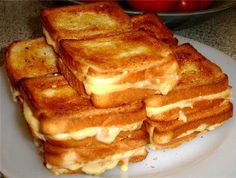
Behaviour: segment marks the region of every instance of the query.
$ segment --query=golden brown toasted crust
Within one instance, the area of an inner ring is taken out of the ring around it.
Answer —
[[[66,81],[63,76],[53,76],[49,77],[41,77],[29,79],[22,80],[21,85],[21,92],[32,110],[35,117],[39,119],[40,123],[40,131],[44,134],[48,134],[67,133],[80,130],[84,128],[96,126],[113,126],[130,124],[143,121],[146,117],[146,114],[144,104],[140,101],[135,102],[128,105],[124,105],[119,107],[106,109],[98,109],[94,107],[91,103],[89,99],[81,97],[74,89],[70,87]]]
[[[219,93],[225,90],[229,87],[228,84],[228,79],[227,75],[223,74],[222,75],[220,78],[216,78],[215,80],[209,81],[205,84],[201,84],[197,85],[197,83],[195,83],[196,85],[189,88],[181,88],[180,83],[171,91],[166,95],[156,95],[152,96],[146,100],[145,101],[146,105],[150,107],[159,107],[164,106],[168,104],[174,103],[179,101],[193,98],[201,96],[205,96],[213,94]]]
[[[190,44],[183,44],[176,48],[175,51],[180,68],[179,73],[180,78],[177,86],[165,96],[161,95],[150,96],[145,102],[147,107],[147,115],[148,113],[148,108],[156,108],[158,112],[153,114],[146,122],[146,126],[150,136],[150,141],[155,149],[163,149],[176,147],[192,139],[198,135],[213,129],[232,117],[233,113],[233,107],[231,102],[229,101],[230,97],[230,92],[228,78],[217,65],[211,62],[194,49]]]
[[[63,161],[63,157],[68,153],[72,152],[76,154],[77,158],[74,163],[84,163],[99,159],[102,159],[112,155],[122,153],[128,151],[145,146],[149,143],[148,139],[148,135],[143,131],[139,130],[138,131],[130,132],[129,136],[128,137],[120,138],[110,144],[96,143],[95,142],[96,145],[87,146],[71,147],[68,148],[64,147],[59,147],[51,144],[47,142],[44,145],[44,157],[46,162],[57,166],[62,166],[64,165]]]
[[[48,137],[47,142],[58,147],[68,148],[73,147],[95,147],[95,148],[103,145],[108,143],[105,143],[97,141],[95,137],[89,137],[82,140],[67,139],[63,140],[57,140],[49,138]],[[116,138],[115,138],[114,142],[118,142],[124,139],[138,139],[147,138],[148,136],[148,135],[145,129],[137,129],[139,130],[129,131],[124,131],[120,132]]]
[[[117,84],[128,83],[132,83],[144,80],[150,80],[154,85],[155,81],[157,78],[161,80],[165,78],[170,78],[170,76],[178,72],[178,62],[170,58],[163,63],[158,66],[155,66],[148,69],[143,70],[134,72],[125,73],[125,75],[121,75],[123,74],[119,72],[104,73],[100,74],[99,75],[101,78],[106,79],[110,78],[114,76],[115,77],[120,74],[119,79],[116,79],[114,83]],[[80,70],[76,70],[76,65],[72,58],[69,60],[63,60],[59,58],[58,61],[59,66],[59,70],[60,70],[67,79],[70,82],[78,79],[83,81],[86,77],[82,72],[85,67],[86,69],[84,70],[90,70],[86,72],[84,73],[89,73],[89,75],[93,77],[97,77],[98,75],[95,71],[92,70],[83,65],[80,65]],[[75,85],[77,84],[71,84],[73,85],[71,86]],[[71,76],[73,75],[74,77]],[[162,82],[164,81],[159,81]]]
[[[84,97],[89,97],[86,93],[83,83],[79,80],[78,80],[71,70],[66,66],[67,65],[63,63],[61,59],[59,59],[58,62],[58,67],[60,71],[65,78],[67,80],[71,87],[72,87],[80,94]]]
[[[167,143],[174,139],[179,137],[182,134],[193,129],[195,129],[204,124],[211,126],[212,125],[222,123],[227,120],[231,118],[233,114],[233,107],[232,103],[228,102],[224,103],[222,103],[211,108],[210,108],[193,113],[189,114],[186,114],[187,118],[187,122],[179,121],[181,120],[166,121],[162,121],[154,122],[150,120],[147,120],[146,123],[147,131],[149,132],[150,136],[153,135],[150,142],[157,144],[161,144]],[[152,128],[154,128],[153,132],[152,133]],[[207,128],[204,129],[207,130]],[[164,143],[163,142],[164,139]]]
[[[176,46],[178,42],[178,41],[173,35],[173,34],[162,21],[159,17],[154,14],[148,13],[144,14],[131,16],[131,21],[133,25],[133,28],[137,30],[142,30],[147,32],[164,42],[170,45],[171,46]]]
[[[82,71],[83,75],[87,75],[87,72],[96,72],[98,76],[100,73],[107,73],[122,72],[126,71],[128,72],[132,72],[144,70],[155,66],[159,66],[169,60],[175,61],[175,58],[170,47],[166,44],[152,37],[148,34],[144,32],[138,31],[128,32],[117,35],[116,36],[95,38],[90,40],[62,40],[60,47],[60,53],[62,60],[66,63],[68,67],[71,67],[75,70]],[[82,69],[83,66],[87,66],[88,68]]]
[[[22,40],[13,42],[13,43],[9,45],[6,55],[5,62],[6,67],[9,78],[14,88],[18,88],[18,83],[20,79],[25,78],[40,76],[41,76],[58,72],[57,68],[56,67],[56,60],[57,58],[51,47],[47,45],[43,37],[35,39],[24,41]]]
[[[132,26],[128,17],[117,3],[107,2],[100,2],[98,3],[87,4],[81,5],[77,5],[64,7],[50,8],[43,9],[41,12],[41,18],[43,26],[48,32],[51,38],[58,44],[61,39],[85,39],[102,35],[113,35],[124,31],[128,31]]]
[[[73,132],[90,127],[104,127],[115,126],[119,127],[134,123],[141,122],[146,119],[146,113],[144,107],[142,107],[135,110],[136,111],[131,111],[121,112],[118,110],[123,110],[123,108],[117,108],[113,110],[113,112],[108,113],[107,114],[105,110],[100,110],[100,113],[94,109],[92,110],[88,110],[77,114],[76,111],[68,117],[66,117],[66,115],[68,116],[68,113],[61,113],[61,115],[57,117],[58,116],[52,117],[47,117],[46,115],[42,114],[40,117],[40,128],[41,132],[45,134],[49,134],[68,133]],[[126,106],[126,110],[128,110],[129,106]],[[84,115],[88,113],[90,113],[90,115]]]
[[[181,108],[177,107],[164,112],[162,112],[151,117],[148,119],[155,121],[168,121],[175,120],[179,118],[179,113],[181,112],[188,115],[194,113],[198,112],[202,110],[205,110],[209,108],[214,107],[218,105],[219,105],[224,102],[224,99],[214,99],[212,100],[203,100],[195,102],[192,105],[192,107],[187,107]]]
[[[57,175],[58,175],[59,171],[60,173],[61,174],[79,174],[83,172],[81,168],[74,170],[64,169],[59,167],[56,168],[56,167],[48,170]],[[139,162],[145,159],[148,153],[147,151],[145,152],[141,155],[142,154],[138,155],[134,155],[130,157],[129,162],[133,163],[138,162]],[[120,162],[119,160],[118,165],[123,164],[121,160]]]
[[[45,113],[52,114],[56,113],[63,109],[64,110],[75,110],[79,108],[92,108],[91,103],[89,100],[79,96],[76,91],[71,88],[68,84],[68,83],[64,78],[64,77],[60,75],[55,76],[39,77],[22,79],[24,80],[21,81],[21,86],[20,90],[24,97],[24,98],[30,106],[34,113],[35,117],[39,117],[39,115],[45,112]],[[50,91],[55,92],[50,95],[45,92]]]
[[[179,146],[185,143],[190,141],[195,138],[199,135],[205,133],[205,131],[201,132],[195,132],[189,135],[179,138],[174,139],[167,143],[163,144],[155,144],[151,145],[151,148],[155,150],[169,149],[178,147]]]
[[[180,80],[181,87],[188,87],[194,85],[198,85],[202,84],[209,83],[213,80],[217,80],[215,79],[220,78],[224,75],[225,75],[222,71],[219,66],[209,60],[201,54],[193,47],[189,44],[188,43],[180,45],[174,51],[177,57],[177,63],[178,61],[180,67],[179,74],[181,79]]]
[[[151,95],[155,94],[156,90],[152,89],[142,88],[131,88],[123,90],[104,94],[89,94],[94,106],[100,108],[107,108],[119,106],[125,104],[130,103],[137,100],[142,100]],[[117,84],[122,84],[122,82],[127,83],[131,82],[131,83],[140,81],[144,80],[148,80],[154,85],[157,81],[161,83],[167,83],[173,85],[172,88],[177,84],[177,78],[169,74],[177,70],[178,66],[175,62],[171,62],[167,61],[161,68],[157,67],[153,67],[153,68],[142,71],[131,73],[129,73],[118,80],[116,80]],[[83,83],[81,81],[82,74],[76,76],[74,72],[64,63],[67,62],[60,59],[59,58],[58,63],[59,69],[71,86],[79,93],[87,97],[88,97],[85,91]]]
[[[135,88],[132,88],[121,91],[119,91],[106,94],[96,95],[95,94],[91,95],[91,98],[93,105],[99,108],[107,108],[120,106],[126,104],[131,103],[138,100],[140,101],[151,95],[155,94],[156,90],[148,89]]]
[[[187,122],[184,122],[180,120],[164,121],[155,122],[150,120],[147,121],[156,127],[159,132],[171,131],[186,125],[188,126],[191,124],[188,124],[197,121],[201,123],[202,123],[202,119],[214,118],[214,116],[216,116],[224,114],[232,114],[232,107],[233,109],[232,103],[228,102],[224,102],[219,105],[216,105],[213,107],[208,108],[204,110],[201,110],[201,112],[197,112],[189,114],[187,114],[185,113],[187,118]],[[217,119],[213,120],[213,121],[217,122]],[[228,119],[230,118],[226,118],[224,119]]]
[[[179,81],[177,86],[165,96],[159,95],[152,96],[145,101],[146,105],[150,107],[160,107],[172,103],[186,99],[217,93],[226,90],[228,87],[228,78],[217,65],[208,60],[189,44],[184,44],[179,46],[175,49],[175,53],[177,57],[177,60],[179,64]]]

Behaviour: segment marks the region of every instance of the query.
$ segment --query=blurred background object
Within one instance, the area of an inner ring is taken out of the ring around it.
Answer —
[[[236,0],[121,0],[117,1],[129,15],[142,14],[140,13],[150,12],[157,13],[170,29],[181,29],[195,25],[203,22],[213,16],[223,11],[233,7],[236,5]],[[66,2],[74,4],[79,4],[92,1],[103,1],[101,0],[85,0],[81,1],[77,0],[67,0],[63,1],[57,0],[55,2],[59,3]],[[106,1],[116,1],[114,0],[103,0]]]
[[[159,13],[159,15],[167,24],[175,34],[181,35],[201,42],[218,49],[236,59],[236,10],[233,6],[236,1],[224,2],[220,1],[220,2],[215,3],[208,9],[204,11],[199,11],[191,13]],[[48,7],[53,7],[76,4],[70,0],[36,0],[10,1],[6,0],[4,1],[0,1],[0,39],[1,37],[0,46],[0,65],[4,58],[6,47],[14,40],[35,38],[43,35],[42,34],[40,15],[40,9]],[[126,12],[132,15],[142,13],[141,11],[130,11],[126,8]],[[198,21],[195,24],[194,18]],[[207,18],[208,14],[211,18]]]

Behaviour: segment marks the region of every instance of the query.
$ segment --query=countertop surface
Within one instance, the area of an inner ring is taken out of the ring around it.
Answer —
[[[49,1],[45,2],[41,1],[32,1],[24,0],[22,1],[0,1],[0,63],[3,61],[6,49],[6,48],[12,41],[17,40],[30,39],[42,36],[42,31],[39,14],[41,8],[52,6],[56,4]],[[215,48],[230,56],[236,60],[236,8],[232,8],[218,14],[203,22],[195,26],[183,29],[174,31],[175,34],[190,38]]]

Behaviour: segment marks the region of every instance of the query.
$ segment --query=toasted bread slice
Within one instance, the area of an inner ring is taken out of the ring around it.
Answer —
[[[148,117],[152,120],[161,121],[174,120],[178,118],[180,110],[184,110],[188,112],[192,112],[193,105],[198,105],[198,107],[195,106],[194,108],[200,110],[204,107],[212,107],[209,103],[213,100],[229,100],[231,96],[231,91],[229,87],[228,78],[217,65],[208,60],[198,52],[194,48],[188,44],[183,44],[176,48],[175,52],[180,69],[179,70],[179,82],[177,86],[170,92],[166,96],[160,95],[155,95],[150,97],[145,100],[147,113]]]
[[[80,140],[71,139],[57,140],[48,138],[47,141],[49,143],[52,145],[59,147],[69,148],[72,147],[99,147],[102,145],[107,144],[99,141],[97,141],[96,137],[87,137],[87,138]],[[132,131],[121,131],[117,136],[113,142],[117,142],[123,140],[121,139],[126,139],[132,137],[129,135],[132,135],[137,132],[137,134],[135,134],[137,138],[141,138],[143,137],[138,135],[140,134],[143,135],[143,132],[146,133],[146,138],[148,135],[146,129],[146,128],[143,124],[142,127],[140,129]],[[34,135],[32,136],[37,139],[37,136]],[[141,129],[142,131],[142,132],[140,131]],[[33,134],[33,132],[31,133]]]
[[[94,145],[81,146],[77,147],[72,147],[68,148],[55,146],[47,142],[44,145],[44,157],[47,168],[53,172],[57,174],[68,173],[77,173],[81,171],[90,174],[100,174],[107,169],[111,169],[119,163],[123,169],[127,169],[128,162],[135,162],[143,160],[146,157],[147,153],[144,146],[148,143],[148,137],[147,133],[141,130],[136,131],[123,135],[119,136],[114,142],[108,145],[106,144],[98,143]]]
[[[178,65],[170,47],[166,44],[149,35],[146,32],[137,31],[133,32],[129,32],[110,37],[102,37],[94,39],[81,41],[75,40],[63,40],[61,43],[60,53],[63,67],[60,67],[61,71],[71,84],[76,83],[75,81],[69,81],[76,78],[83,83],[87,94],[92,96],[93,104],[97,107],[112,107],[117,106],[137,100],[142,99],[151,94],[158,93],[167,94],[176,84],[178,80],[177,72],[178,70]],[[121,96],[128,96],[125,101]],[[68,78],[68,76],[72,75],[76,76]],[[77,92],[81,91],[79,86]],[[130,95],[133,91],[136,94]],[[118,98],[122,98],[118,102]],[[117,98],[110,98],[114,96]]]
[[[185,44],[178,46],[175,50],[175,52],[180,69],[179,74],[180,79],[178,85],[170,92],[166,95],[154,95],[145,100],[148,119],[146,124],[150,137],[150,141],[154,149],[171,148],[176,147],[192,139],[198,135],[210,130],[212,130],[221,125],[227,120],[231,118],[233,114],[233,107],[230,101],[231,97],[231,88],[229,87],[228,78],[218,66],[207,59],[196,50],[190,44]]]
[[[178,146],[188,140],[186,136],[190,136],[192,138],[191,134],[201,134],[207,131],[211,131],[220,126],[227,120],[232,117],[233,113],[233,108],[232,103],[228,102],[222,102],[224,103],[217,104],[210,108],[204,109],[200,111],[194,112],[190,114],[186,114],[187,119],[188,117],[187,123],[179,120],[169,121],[163,121],[155,122],[147,119],[146,126],[150,136],[150,141],[154,149],[164,148],[170,146],[169,148],[175,147],[174,145]],[[173,144],[178,141],[179,144]]]
[[[8,75],[12,86],[14,91],[19,94],[18,90],[19,88],[19,81],[23,78],[27,78],[46,75],[48,74],[57,73],[58,71],[56,66],[56,62],[57,58],[53,50],[50,46],[48,46],[44,39],[45,38],[38,38],[36,39],[24,41],[16,41],[11,44],[8,48],[6,55],[5,63]]]
[[[161,144],[151,144],[149,145],[151,149],[155,150],[159,150],[170,149],[175,148],[183,144],[192,140],[198,136],[206,132],[207,131],[200,131],[202,132],[197,131],[189,135],[183,136],[184,137],[174,139],[167,143]]]
[[[107,35],[112,35],[124,32],[125,31],[129,31],[129,29],[132,29],[132,25],[128,16],[124,12],[118,4],[110,2],[98,2],[100,3],[95,3],[62,7],[42,9],[41,13],[41,17],[43,26],[43,30],[47,40],[48,44],[52,45],[56,51],[58,51],[58,47],[60,39],[84,39]]]
[[[168,44],[173,47],[177,45],[178,41],[174,36],[173,34],[162,21],[159,17],[155,15],[150,13],[148,13],[144,14],[131,16],[131,21],[133,25],[133,28],[137,30],[141,30],[145,31],[149,33],[158,39]]]
[[[146,114],[144,104],[138,101],[131,104],[109,109],[96,109],[91,103],[89,99],[81,97],[74,89],[69,86],[63,76],[57,75],[59,76],[42,77],[26,79],[22,80],[21,85],[21,92],[24,97],[24,114],[28,123],[38,136],[40,138],[45,139],[49,138],[59,140],[70,139],[81,140],[88,137],[96,136],[97,140],[107,143],[111,143],[121,131],[129,131],[139,129],[146,118]]]
[[[105,77],[106,73],[110,78],[112,72],[113,75],[117,73],[121,73],[124,71],[131,72],[135,72],[140,71],[154,67],[163,65],[163,64],[172,60],[175,61],[172,49],[164,43],[154,38],[145,32],[139,31],[133,31],[124,33],[114,36],[104,37],[100,37],[87,40],[62,40],[61,45],[60,52],[62,59],[68,63],[73,67],[79,71],[88,75],[88,71],[94,76],[98,75]],[[73,61],[74,65],[72,63]]]

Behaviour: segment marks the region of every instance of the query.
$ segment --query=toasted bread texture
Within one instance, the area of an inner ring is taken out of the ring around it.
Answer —
[[[233,114],[233,107],[231,101],[231,89],[229,86],[228,76],[218,66],[207,59],[189,44],[184,44],[177,47],[175,51],[180,70],[179,71],[179,83],[175,88],[166,95],[153,95],[145,100],[148,119],[146,124],[150,137],[150,141],[154,149],[171,148],[176,147],[194,138],[198,135],[214,129],[222,125],[227,120],[231,118]]]
[[[178,77],[177,73],[178,69],[178,64],[173,53],[171,48],[166,44],[149,35],[148,33],[140,31],[133,32],[128,32],[111,37],[103,37],[86,40],[62,40],[60,49],[61,60],[59,60],[59,66],[61,71],[69,82],[79,93],[83,93],[81,83],[82,81],[86,92],[90,96],[95,106],[105,108],[118,106],[132,102],[136,100],[141,100],[150,95],[157,93],[166,94],[178,83]],[[77,83],[75,79],[79,80]]]
[[[178,146],[185,142],[179,142],[181,140],[189,141],[186,136],[189,136],[193,134],[201,134],[207,131],[211,131],[220,126],[227,120],[231,118],[233,114],[233,108],[232,103],[228,102],[224,102],[219,105],[218,104],[210,108],[204,109],[200,111],[189,114],[186,114],[187,122],[184,122],[179,120],[167,121],[163,121],[155,122],[148,119],[146,123],[147,130],[150,136],[150,142],[152,143],[153,147],[158,149],[163,147],[164,148],[170,146],[169,148],[175,147],[174,145]],[[176,142],[178,140],[179,144],[171,144]]]
[[[176,48],[175,52],[179,66],[179,81],[177,86],[165,96],[161,95],[155,95],[150,97],[145,100],[146,105],[147,115],[153,120],[174,120],[178,118],[180,110],[184,109],[184,112],[193,112],[193,105],[196,110],[200,110],[205,107],[211,107],[211,105],[218,100],[229,100],[231,96],[231,91],[229,87],[228,77],[222,71],[218,66],[207,59],[189,44],[183,44]]]
[[[130,72],[141,71],[152,67],[161,65],[167,61],[171,60],[175,60],[172,51],[169,46],[162,42],[152,37],[145,32],[136,31],[134,32],[129,32],[109,37],[104,37],[96,38],[88,40],[63,40],[61,43],[60,53],[62,57],[62,60],[66,60],[68,64],[76,70],[81,71],[84,73],[92,72],[94,76],[96,72],[104,74],[109,73],[123,72],[125,71]]]
[[[27,78],[41,76],[58,72],[56,65],[56,61],[57,59],[56,55],[53,50],[46,42],[43,38],[38,38],[36,39],[24,41],[16,41],[11,44],[8,48],[6,55],[5,63],[8,75],[12,84],[14,88],[18,88],[18,82],[23,78]]]
[[[162,21],[159,17],[155,15],[150,13],[145,13],[147,14],[143,14],[131,16],[131,21],[134,29],[138,30],[142,30],[147,32],[149,33],[153,36],[168,44],[173,47],[177,45],[178,41],[174,36],[173,34]]]
[[[110,2],[98,2],[100,3],[95,3],[79,5],[71,6],[56,8],[46,8],[41,11],[41,17],[44,30],[44,33],[49,44],[53,46],[56,51],[60,40],[63,39],[84,39],[107,35],[112,35],[126,31],[132,28],[129,17],[124,12],[118,4]]]
[[[115,167],[119,163],[123,167],[127,166],[128,162],[135,162],[140,161],[146,157],[147,153],[144,146],[148,143],[148,138],[147,133],[141,130],[131,132],[127,135],[126,133],[122,135],[122,134],[110,145],[100,143],[93,145],[66,148],[64,147],[59,147],[46,142],[44,146],[44,157],[47,167],[55,173],[61,174],[62,173],[70,173],[70,171],[80,170],[89,174],[99,174],[106,170]],[[64,167],[64,172],[58,172],[59,170],[63,170]],[[91,167],[92,165],[96,165],[96,167]]]
[[[97,136],[98,140],[109,143],[113,141],[118,134],[122,131],[126,131],[139,129],[146,118],[146,114],[144,105],[140,100],[131,104],[109,109],[99,109],[94,107],[91,103],[89,99],[81,97],[74,89],[69,86],[63,76],[57,75],[59,76],[41,77],[21,80],[21,92],[24,97],[24,114],[27,121],[39,136],[42,135],[45,140],[48,137],[54,139],[66,139],[71,138],[80,140],[90,136]],[[105,132],[107,134],[106,139],[104,136]]]

